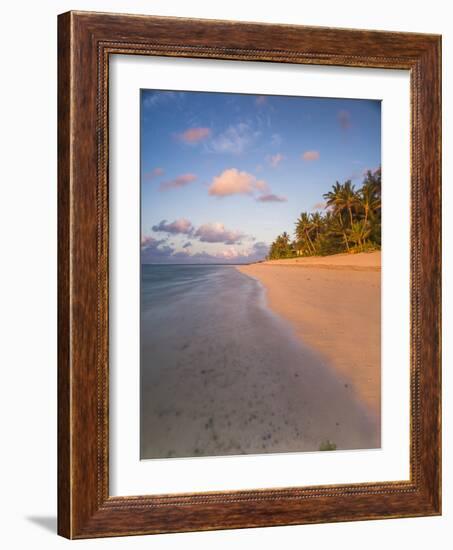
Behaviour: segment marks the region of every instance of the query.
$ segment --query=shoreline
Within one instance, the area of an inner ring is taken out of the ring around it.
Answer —
[[[248,266],[261,265],[268,265],[308,267],[313,267],[329,269],[345,269],[357,271],[381,271],[381,251],[370,252],[353,254],[346,253],[323,256],[316,256],[298,257],[283,259],[266,260],[250,264],[243,264]]]
[[[380,364],[381,312],[380,308],[381,288],[380,274],[381,252],[366,253],[274,260],[235,267],[238,271],[259,281],[265,287],[268,307],[291,324],[297,338],[325,358],[335,373],[345,381],[345,387],[350,384],[359,399],[376,419],[380,420],[381,397]]]

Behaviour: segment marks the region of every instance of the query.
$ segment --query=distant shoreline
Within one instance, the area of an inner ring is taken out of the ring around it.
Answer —
[[[286,259],[280,259],[266,260],[246,265],[267,265],[292,266],[343,270],[344,269],[366,271],[381,271],[381,251],[373,251],[375,252],[352,254],[346,253],[324,256],[318,256],[298,257]]]
[[[380,383],[380,338],[381,256],[380,252],[273,260],[236,267],[240,272],[259,280],[267,290],[268,304],[272,310],[290,322],[299,338],[325,357],[338,375],[345,377],[345,384],[350,384],[359,398],[363,401],[376,419],[380,417],[381,390]]]

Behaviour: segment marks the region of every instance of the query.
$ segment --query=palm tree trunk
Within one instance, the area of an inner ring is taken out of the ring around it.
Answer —
[[[315,249],[312,241],[309,235],[308,231],[306,232],[306,236],[308,240],[308,241],[311,246],[313,253],[315,253]]]
[[[345,232],[343,231],[344,240],[347,248],[348,253],[350,249],[349,246],[348,240]]]
[[[342,232],[348,253],[350,249],[348,241],[347,236],[345,231],[343,230]],[[340,222],[341,226],[343,225],[343,221],[341,216],[341,212],[339,212],[338,215]]]

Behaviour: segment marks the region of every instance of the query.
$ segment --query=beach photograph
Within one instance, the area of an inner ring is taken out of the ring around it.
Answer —
[[[140,367],[140,459],[160,459],[377,449],[381,447],[381,102],[376,100],[142,89],[140,97],[141,196]]]

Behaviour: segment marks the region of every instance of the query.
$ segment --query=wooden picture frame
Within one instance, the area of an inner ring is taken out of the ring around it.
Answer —
[[[441,374],[440,365],[441,229],[441,38],[436,35],[324,28],[81,12],[60,14],[58,24],[58,210],[58,332],[58,533],[68,538],[81,538],[388,518],[439,515],[441,511]],[[111,54],[205,58],[410,70],[411,120],[411,396],[410,480],[360,484],[149,496],[113,497],[109,495],[109,443],[108,239],[108,108],[109,58]]]

